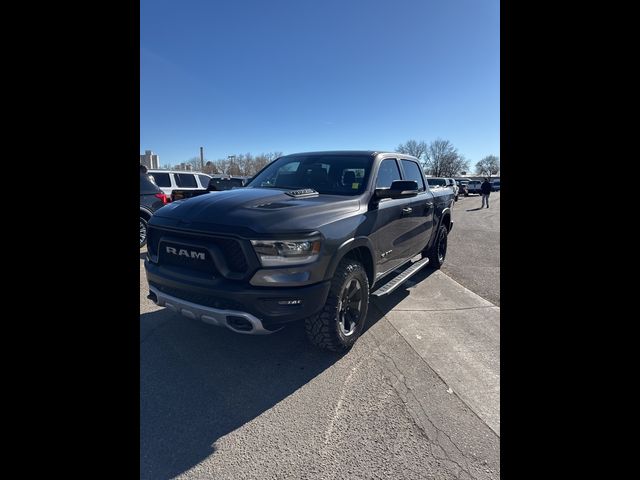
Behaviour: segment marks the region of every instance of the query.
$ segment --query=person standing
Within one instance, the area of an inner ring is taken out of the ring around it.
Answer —
[[[485,176],[484,181],[481,185],[482,204],[481,208],[485,207],[485,201],[486,203],[486,208],[489,208],[489,197],[491,190],[491,184]]]

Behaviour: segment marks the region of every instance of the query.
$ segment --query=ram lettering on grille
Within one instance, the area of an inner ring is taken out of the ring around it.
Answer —
[[[190,251],[183,249],[175,249],[177,248],[166,246],[166,252],[175,255],[180,256],[184,256],[189,258],[196,259],[205,260],[205,252]]]

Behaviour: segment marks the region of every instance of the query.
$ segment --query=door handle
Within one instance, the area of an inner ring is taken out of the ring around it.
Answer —
[[[411,207],[406,207],[402,209],[403,216],[404,215],[409,214],[413,211]]]

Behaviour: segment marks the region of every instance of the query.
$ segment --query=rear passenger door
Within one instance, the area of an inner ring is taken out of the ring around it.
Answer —
[[[409,258],[421,252],[426,246],[431,236],[434,225],[434,203],[433,196],[427,187],[421,168],[418,163],[412,160],[402,159],[401,162],[404,180],[413,180],[417,182],[419,193],[414,197],[410,198],[408,208],[411,210],[405,214],[406,224],[405,241],[407,245],[407,250],[406,254]]]

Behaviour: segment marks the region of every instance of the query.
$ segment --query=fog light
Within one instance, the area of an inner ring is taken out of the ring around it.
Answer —
[[[278,304],[281,305],[300,305],[302,302],[302,300],[298,299],[294,300],[284,300],[278,301]]]

